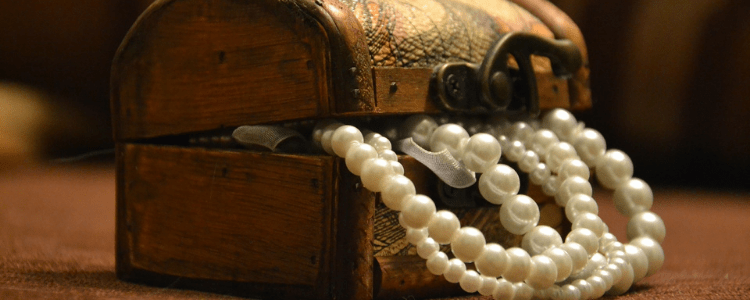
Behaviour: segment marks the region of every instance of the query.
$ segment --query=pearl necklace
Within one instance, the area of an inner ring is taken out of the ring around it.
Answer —
[[[480,133],[470,136],[464,128],[455,124],[438,125],[431,117],[423,115],[409,117],[403,124],[401,136],[413,139],[416,144],[435,152],[447,151],[470,171],[482,174],[478,182],[480,193],[487,201],[500,206],[500,222],[512,234],[523,235],[522,246],[505,249],[498,244],[488,243],[478,229],[469,226],[461,227],[458,218],[448,210],[437,211],[434,202],[428,196],[416,194],[414,184],[406,177],[388,138],[376,133],[363,134],[355,127],[331,121],[320,122],[313,131],[313,141],[327,153],[344,158],[348,170],[361,177],[363,186],[373,192],[380,192],[384,205],[399,212],[399,222],[406,230],[406,240],[417,247],[417,254],[425,260],[430,273],[444,276],[447,281],[459,284],[466,292],[492,295],[494,299],[530,299],[535,296],[544,299],[594,299],[607,294],[618,295],[627,291],[632,284],[655,273],[663,264],[664,254],[660,244],[666,235],[662,219],[649,210],[653,202],[653,195],[649,186],[640,179],[632,178],[633,166],[629,157],[620,150],[606,150],[605,140],[596,130],[585,128],[567,110],[555,109],[546,115],[539,130],[525,122],[503,123],[486,130],[496,134]],[[538,206],[529,196],[519,195],[520,179],[514,169],[498,162],[502,155],[528,173],[532,183],[540,185],[546,195],[555,197],[555,203],[563,208],[573,227],[564,242],[558,232],[548,226],[537,226],[540,216]],[[614,191],[613,197],[617,210],[630,218],[627,227],[628,244],[620,243],[598,216],[598,205],[592,197],[589,169],[594,169],[601,185]],[[450,244],[455,258],[449,259],[447,255],[439,250],[441,244]],[[467,270],[466,263],[474,262],[477,271]]]

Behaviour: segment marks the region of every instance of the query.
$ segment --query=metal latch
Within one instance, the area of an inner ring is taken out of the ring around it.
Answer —
[[[488,52],[480,65],[463,62],[443,64],[435,68],[431,82],[431,88],[438,106],[445,111],[473,113],[486,112],[527,112],[534,115],[539,113],[539,99],[535,74],[531,62],[531,55],[544,56],[550,59],[555,77],[568,78],[582,66],[582,57],[576,45],[571,40],[557,40],[540,37],[529,33],[519,32],[512,32],[501,37]],[[509,55],[513,56],[518,65],[518,70],[509,68],[508,63]]]

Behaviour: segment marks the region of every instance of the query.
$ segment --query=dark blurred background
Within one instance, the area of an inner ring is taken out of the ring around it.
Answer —
[[[589,48],[592,91],[595,102],[594,110],[578,114],[588,125],[601,131],[611,148],[619,148],[630,154],[636,167],[635,175],[658,187],[674,186],[747,190],[750,185],[750,33],[750,1],[714,0],[612,1],[590,0],[558,0],[552,1],[569,14],[582,29]],[[48,159],[71,156],[95,150],[112,148],[109,102],[109,67],[117,47],[130,26],[152,0],[28,0],[0,2],[0,143],[0,169],[21,165],[37,157]]]

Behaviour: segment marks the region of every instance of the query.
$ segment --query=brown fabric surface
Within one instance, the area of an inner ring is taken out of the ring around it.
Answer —
[[[201,299],[229,299],[229,296],[165,288],[157,288],[118,281],[114,273],[114,170],[110,167],[58,167],[0,172],[0,299]],[[666,261],[661,271],[636,285],[629,293],[616,299],[750,299],[750,198],[750,193],[710,192],[690,190],[657,190],[653,211],[662,216],[667,226],[667,237],[664,243]],[[626,219],[615,212],[608,194],[598,193],[600,214],[615,235],[624,241]],[[469,296],[459,299],[490,299],[485,297]]]

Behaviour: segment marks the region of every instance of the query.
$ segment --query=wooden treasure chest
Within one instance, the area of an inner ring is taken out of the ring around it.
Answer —
[[[311,146],[310,136],[316,123],[327,118],[358,125],[388,137],[398,138],[398,125],[411,115],[424,114],[470,127],[489,119],[522,117],[558,107],[578,110],[590,107],[586,48],[581,33],[572,21],[549,2],[541,0],[483,1],[459,0],[159,0],[150,6],[128,33],[113,62],[111,95],[117,158],[117,212],[116,261],[118,278],[129,281],[268,298],[357,299],[446,296],[462,292],[458,286],[430,273],[399,225],[398,213],[385,208],[378,194],[363,188],[359,178],[348,171],[343,160]],[[488,239],[510,248],[521,240],[498,225],[497,207],[477,199],[476,185],[462,190],[444,184],[430,169],[403,153],[398,158],[407,176],[413,179],[417,192],[435,198],[439,209],[449,209],[459,215],[462,224],[481,228]],[[542,210],[541,223],[566,231],[563,211],[532,185],[527,193],[534,194]],[[232,133],[241,126],[267,128],[283,137],[249,145]]]

